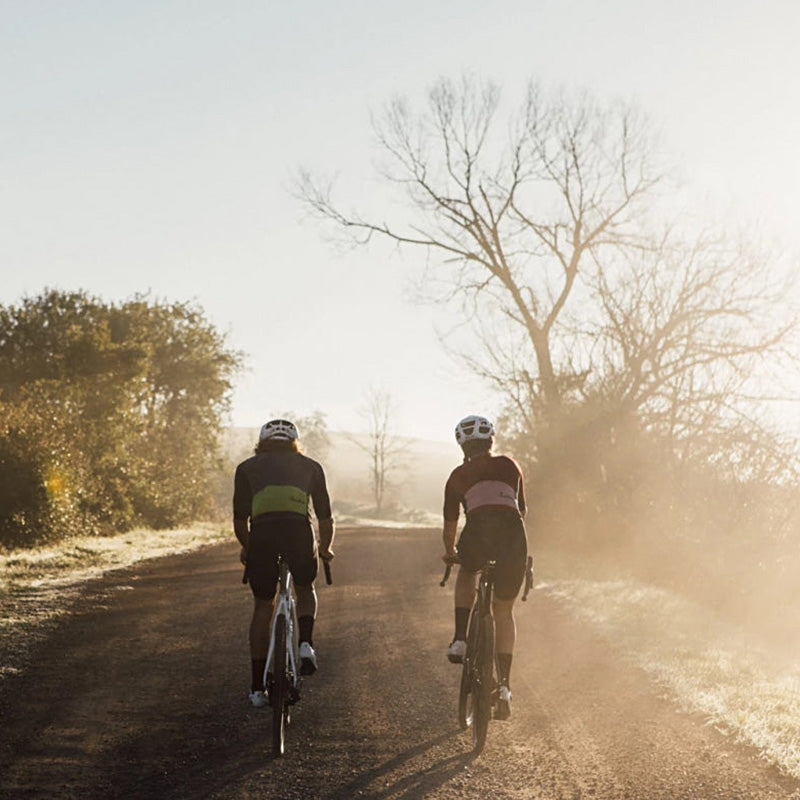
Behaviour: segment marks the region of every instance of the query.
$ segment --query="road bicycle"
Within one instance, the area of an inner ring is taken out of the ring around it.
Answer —
[[[296,603],[292,587],[293,579],[287,563],[282,554],[278,554],[278,565],[279,580],[276,602],[271,624],[271,632],[264,676],[264,685],[267,691],[272,711],[272,752],[274,756],[282,756],[285,752],[286,729],[290,723],[292,707],[300,698],[301,678]],[[332,584],[330,562],[322,559],[327,583]],[[246,570],[243,582],[247,581]]]
[[[496,561],[488,560],[481,569],[475,600],[471,612],[468,627],[466,652],[463,663],[459,689],[458,718],[460,726],[465,730],[471,728],[474,754],[481,753],[485,745],[489,721],[497,704],[499,684],[495,676],[496,660],[495,655],[495,625],[492,607]],[[522,600],[526,601],[533,582],[533,559],[529,555],[526,566],[525,587]],[[440,586],[446,586],[453,564],[460,563],[457,556],[447,563]]]

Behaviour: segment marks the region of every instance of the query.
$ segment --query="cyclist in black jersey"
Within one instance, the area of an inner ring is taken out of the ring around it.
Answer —
[[[242,547],[241,556],[254,598],[254,606],[249,635],[252,673],[250,695],[251,704],[260,708],[268,703],[263,678],[269,645],[269,631],[278,576],[277,555],[283,553],[293,576],[297,605],[301,666],[301,674],[312,674],[317,668],[317,657],[313,647],[312,635],[317,608],[317,598],[314,586],[319,558],[330,561],[333,557],[334,525],[324,472],[321,464],[299,452],[297,427],[289,420],[271,420],[262,426],[254,455],[238,465],[235,475],[233,503],[234,531]],[[310,502],[318,521],[320,538],[319,551],[310,520]]]
[[[450,474],[445,489],[443,539],[446,563],[458,554],[460,566],[455,588],[455,634],[446,654],[452,663],[462,663],[466,650],[467,625],[475,596],[477,576],[484,563],[491,559],[496,560],[494,602],[493,609],[496,627],[496,647],[499,689],[496,719],[507,719],[511,712],[510,671],[516,634],[513,607],[524,578],[527,556],[527,539],[523,521],[526,509],[523,474],[519,465],[509,457],[491,455],[495,427],[486,418],[472,415],[460,421],[455,429],[456,439],[464,453],[465,461]],[[466,523],[456,544],[459,513],[462,506],[466,515]]]

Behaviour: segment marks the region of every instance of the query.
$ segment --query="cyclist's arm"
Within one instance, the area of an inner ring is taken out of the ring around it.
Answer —
[[[447,560],[456,554],[456,547],[455,547],[461,498],[454,484],[452,473],[445,486],[443,513],[444,521],[443,532],[442,536],[445,552],[444,559]]]
[[[335,527],[333,518],[330,518],[322,520],[318,520],[320,540],[320,557],[326,560],[330,560],[334,555],[332,548],[333,541],[335,537]]]
[[[516,474],[515,479],[509,473],[506,480],[510,485],[516,487],[516,500],[518,509],[521,517],[525,519],[527,507],[525,492],[524,477],[521,467],[514,459],[508,456],[501,456],[509,464]]]
[[[315,463],[315,471],[311,494],[314,511],[318,521],[320,541],[320,555],[325,561],[333,558],[332,544],[335,536],[335,530],[330,501],[324,471],[321,465]]]
[[[234,531],[237,539],[241,545],[240,556],[240,560],[242,564],[246,564],[248,552],[249,528],[248,520],[238,519],[234,518]]]
[[[234,481],[233,510],[233,526],[236,537],[242,547],[240,559],[244,564],[246,558],[249,535],[249,526],[248,522],[250,514],[252,499],[252,492],[244,471],[240,466],[236,469]]]
[[[457,528],[458,524],[457,520],[445,520],[444,524],[442,537],[445,551],[445,557],[451,557],[456,554],[455,541],[456,543]]]
[[[247,520],[238,519],[234,519],[233,524],[236,537],[242,547],[247,547],[249,535],[249,526]]]

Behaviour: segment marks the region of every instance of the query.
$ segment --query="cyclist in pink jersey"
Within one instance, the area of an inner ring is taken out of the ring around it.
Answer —
[[[510,674],[516,633],[513,607],[524,578],[527,556],[527,539],[523,521],[526,510],[523,474],[518,464],[510,457],[491,455],[495,429],[487,418],[473,415],[460,420],[455,430],[456,440],[464,452],[464,462],[451,473],[445,486],[443,540],[445,551],[443,560],[448,561],[458,554],[460,565],[455,590],[455,634],[446,654],[452,663],[461,663],[466,652],[466,636],[469,617],[475,596],[477,576],[484,563],[491,559],[496,561],[494,603],[497,663],[500,688],[496,719],[507,719],[511,712]],[[463,506],[466,522],[456,545],[459,514]]]

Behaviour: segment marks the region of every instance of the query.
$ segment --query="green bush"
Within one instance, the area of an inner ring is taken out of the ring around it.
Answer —
[[[162,529],[212,515],[215,490],[213,474],[218,462],[218,439],[228,407],[232,377],[242,361],[197,308],[189,304],[153,302],[141,296],[114,306],[83,294],[50,291],[0,311],[0,544],[17,547],[81,533],[124,531],[138,524]]]

